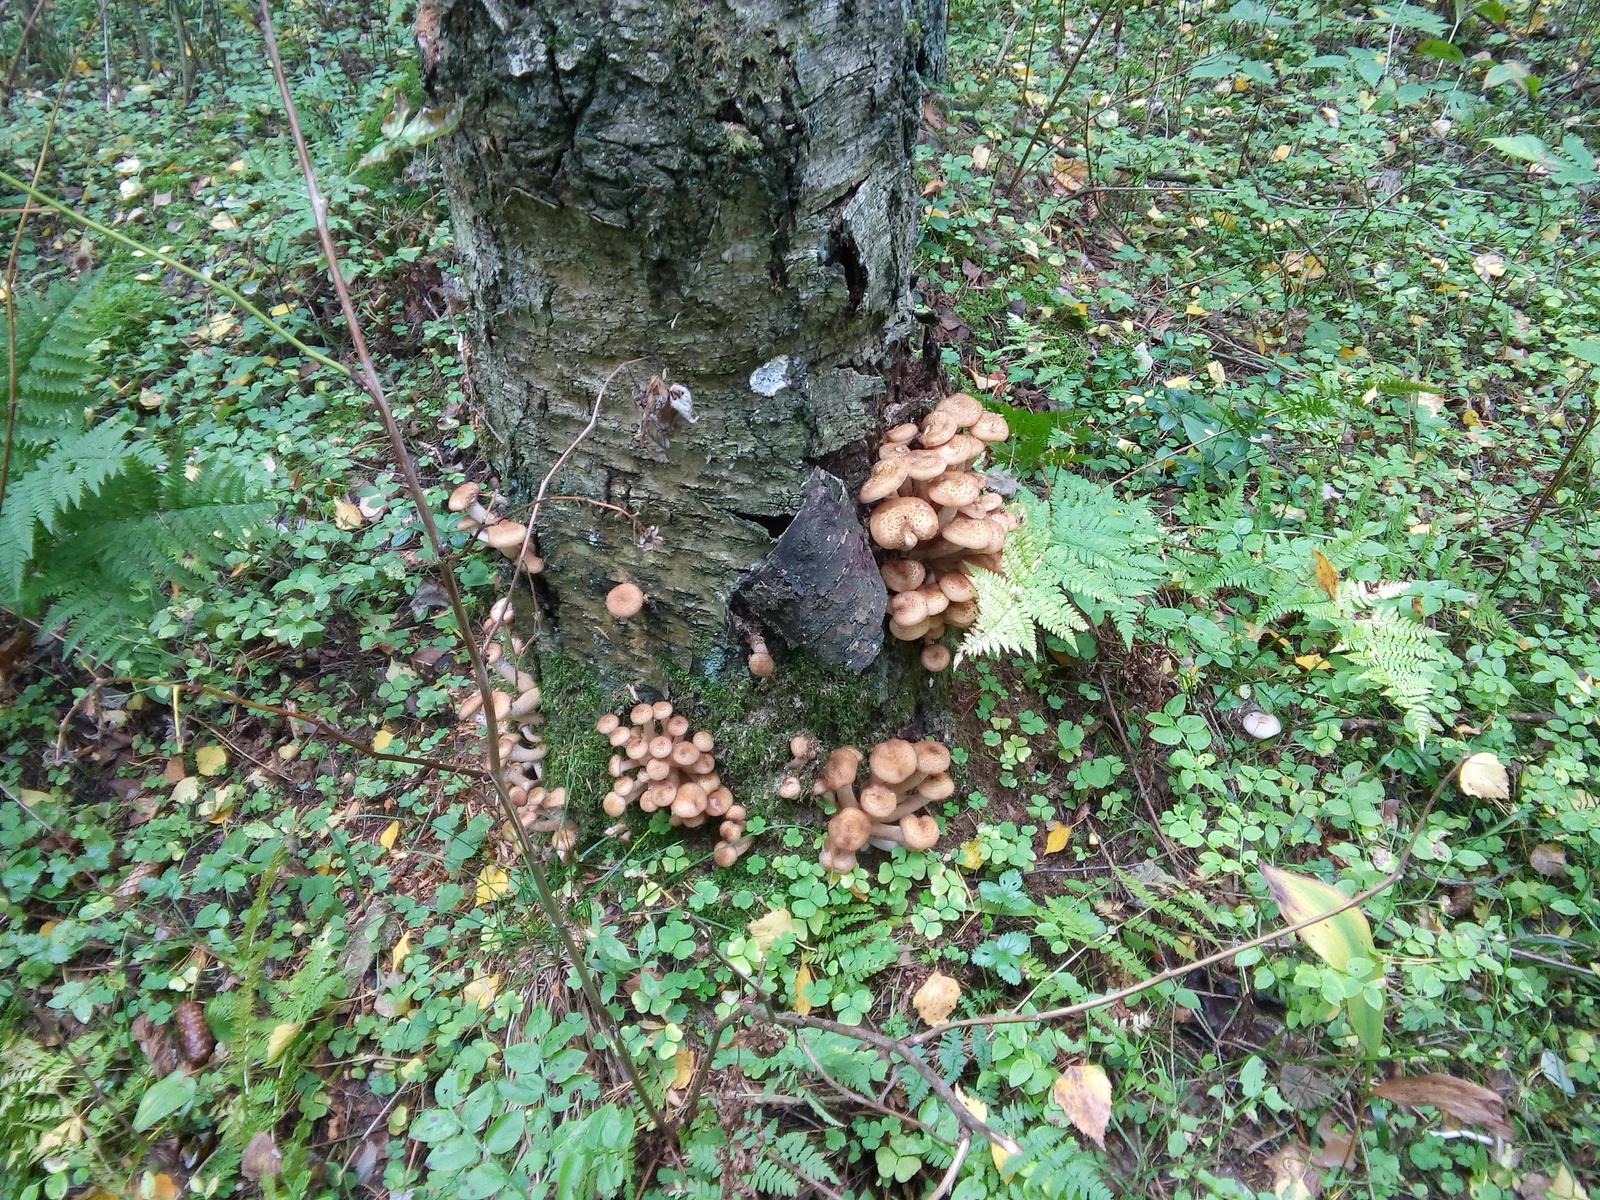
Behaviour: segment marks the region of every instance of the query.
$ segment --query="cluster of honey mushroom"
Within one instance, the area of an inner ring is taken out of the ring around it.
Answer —
[[[924,640],[923,666],[933,672],[949,666],[950,651],[938,643],[947,627],[969,628],[978,619],[976,592],[968,573],[973,565],[998,572],[1006,534],[1016,527],[1020,519],[1004,506],[1004,497],[987,489],[987,476],[972,467],[991,443],[1004,441],[1010,434],[1004,417],[985,410],[977,398],[958,392],[946,397],[919,424],[907,423],[889,429],[873,470],[858,496],[863,503],[874,505],[868,525],[875,543],[891,553],[880,569],[889,592],[889,631],[895,638],[907,641]]]
[[[832,802],[837,809],[829,822],[819,861],[826,871],[844,873],[854,869],[858,852],[868,844],[886,850],[900,844],[911,850],[932,849],[941,833],[936,818],[922,810],[928,803],[949,798],[955,787],[949,774],[950,752],[941,742],[929,739],[913,743],[897,737],[875,746],[868,757],[870,778],[857,794],[856,782],[863,755],[852,745],[832,751],[813,785],[814,793]],[[791,776],[780,789],[780,795],[796,796],[800,792],[799,780]]]
[[[542,573],[544,562],[530,550],[523,550],[528,531],[525,524],[497,516],[486,509],[480,499],[482,493],[479,483],[467,482],[455,487],[448,499],[448,511],[461,514],[457,530],[472,533],[476,539],[499,551],[508,559],[520,559],[522,568],[530,576]]]
[[[714,858],[718,866],[731,867],[749,847],[750,839],[745,836],[746,810],[722,784],[716,770],[714,738],[707,731],[690,732],[690,722],[666,701],[636,704],[626,719],[610,712],[599,719],[596,727],[619,753],[612,755],[608,768],[614,784],[602,802],[605,813],[618,819],[634,801],[645,814],[668,808],[671,824],[697,829],[713,819],[720,820]],[[616,827],[607,832],[622,833]]]
[[[577,832],[575,823],[564,818],[565,788],[546,789],[542,783],[543,763],[547,750],[539,731],[543,723],[540,689],[532,676],[516,667],[506,651],[509,638],[511,654],[520,655],[526,646],[505,631],[514,613],[505,599],[496,602],[485,625],[484,665],[510,691],[497,688],[493,693],[493,708],[498,734],[498,752],[503,774],[520,825],[529,832],[551,832],[553,847],[564,860],[576,845]],[[474,690],[457,710],[460,722],[473,724],[481,734],[488,732],[480,693]],[[515,836],[508,824],[507,836]],[[485,769],[490,769],[486,752]]]

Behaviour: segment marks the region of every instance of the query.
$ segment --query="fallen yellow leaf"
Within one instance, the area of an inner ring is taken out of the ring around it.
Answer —
[[[1190,301],[1185,308],[1185,314],[1193,316],[1202,316],[1206,315],[1206,309],[1197,301]]]
[[[1047,834],[1045,849],[1045,854],[1053,854],[1064,850],[1068,844],[1073,830],[1073,826],[1053,820]]]
[[[212,824],[224,824],[233,813],[235,806],[232,788],[216,788],[211,797],[201,803],[197,810],[198,814]]]
[[[487,1010],[492,1004],[496,994],[499,975],[496,974],[472,980],[463,988],[462,995],[463,1002],[482,1011]]]
[[[935,970],[913,996],[912,1005],[928,1025],[937,1026],[947,1021],[962,993],[959,981]]]
[[[496,864],[491,863],[485,866],[479,873],[477,877],[476,897],[475,904],[481,905],[506,893],[509,885],[509,878],[507,872]]]
[[[1281,144],[1274,149],[1269,157],[1269,161],[1273,163],[1278,163],[1284,161],[1289,155],[1291,151],[1291,147],[1287,144]]]
[[[1490,752],[1479,752],[1472,755],[1461,765],[1457,780],[1460,790],[1467,795],[1480,798],[1509,799],[1509,778],[1507,770],[1496,755]]]
[[[800,1015],[808,1015],[812,1010],[813,1004],[806,990],[814,980],[808,966],[803,960],[795,974],[793,993],[793,1010]]]
[[[1104,1135],[1111,1113],[1112,1088],[1109,1079],[1103,1069],[1093,1064],[1083,1064],[1073,1067],[1056,1079],[1052,1087],[1052,1098],[1078,1130],[1093,1140],[1104,1150]]]
[[[335,526],[341,530],[354,530],[362,525],[364,518],[358,506],[340,498],[335,500]]]
[[[1339,578],[1338,570],[1320,549],[1313,549],[1312,553],[1314,565],[1315,582],[1329,597],[1330,601],[1337,601]]]
[[[392,820],[380,835],[378,840],[384,851],[392,850],[400,830],[400,824],[399,820]]]
[[[676,1050],[674,1058],[675,1074],[671,1087],[682,1088],[688,1086],[693,1078],[695,1063],[695,1057],[693,1052],[688,1046],[680,1045]]]
[[[374,736],[372,740],[372,749],[379,752],[385,751],[391,745],[394,740],[393,734],[386,730],[380,729]]]
[[[1220,386],[1226,382],[1226,373],[1221,363],[1215,360],[1209,360],[1205,367],[1206,373],[1213,383]]]
[[[395,944],[391,953],[391,970],[399,970],[403,965],[406,958],[411,951],[411,931],[406,931]]]
[[[1296,656],[1294,661],[1305,670],[1322,670],[1331,669],[1331,665],[1320,653],[1312,653]]]
[[[209,220],[210,227],[214,230],[226,232],[237,230],[238,226],[233,217],[227,213],[219,211]]]
[[[269,1036],[266,1061],[270,1065],[279,1058],[293,1041],[302,1027],[301,1022],[284,1022],[275,1026]]]
[[[959,864],[971,871],[980,868],[987,859],[987,854],[980,839],[974,839],[962,844],[961,848],[962,856]]]
[[[748,923],[746,927],[760,950],[765,951],[770,949],[780,934],[795,931],[795,926],[792,916],[786,908],[774,908],[763,916]]]
[[[196,768],[200,775],[211,776],[219,774],[225,769],[228,758],[226,750],[218,745],[207,745],[196,749]]]

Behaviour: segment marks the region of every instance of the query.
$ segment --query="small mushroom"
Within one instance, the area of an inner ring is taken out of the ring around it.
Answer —
[[[938,514],[931,504],[919,497],[896,497],[879,504],[870,517],[869,526],[874,542],[887,549],[912,549],[919,541],[934,537],[938,532]]]
[[[480,485],[474,482],[466,482],[457,486],[450,494],[447,505],[450,512],[467,514],[461,519],[464,528],[469,521],[472,529],[485,524],[490,520],[489,514],[479,502]]]
[[[757,634],[751,634],[749,640],[751,652],[747,660],[747,665],[752,675],[758,678],[770,677],[775,671],[775,661],[771,655],[763,638]]]
[[[868,479],[859,492],[858,497],[863,504],[871,504],[895,494],[907,478],[907,456],[897,456],[889,459],[880,459],[874,466]]]
[[[627,619],[636,615],[643,607],[645,600],[644,592],[635,584],[626,582],[616,586],[607,594],[605,604],[608,612],[617,619]]]
[[[924,669],[932,673],[942,672],[949,666],[952,657],[949,649],[941,644],[935,643],[925,646],[921,654],[921,663]]]
[[[911,591],[922,585],[927,573],[924,564],[912,559],[890,559],[881,566],[880,573],[889,591],[896,593]]]
[[[936,407],[936,412],[948,413],[963,428],[969,428],[984,415],[985,411],[980,401],[969,394],[961,393],[953,393],[945,397]]]
[[[1282,722],[1276,715],[1259,710],[1254,710],[1244,715],[1239,723],[1248,735],[1259,740],[1267,740],[1278,736],[1282,731]]]

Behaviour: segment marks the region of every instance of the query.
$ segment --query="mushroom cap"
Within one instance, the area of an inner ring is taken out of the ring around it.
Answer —
[[[450,512],[464,512],[477,500],[481,490],[480,485],[475,482],[464,482],[451,491],[447,504]]]
[[[676,714],[669,717],[664,724],[663,731],[669,736],[675,739],[682,739],[689,732],[689,720],[681,714]]]
[[[926,567],[918,560],[892,558],[885,561],[880,568],[880,573],[888,590],[895,593],[913,590],[922,584],[926,576]]]
[[[894,621],[905,626],[912,626],[926,620],[929,616],[924,592],[918,589],[896,593],[890,598],[889,611]]]
[[[791,775],[784,778],[777,791],[778,796],[785,799],[796,799],[801,793],[801,784],[799,778]]]
[[[662,700],[654,702],[651,706],[651,714],[653,719],[660,721],[666,721],[674,715],[674,707],[670,702]]]
[[[718,816],[726,815],[732,806],[732,793],[720,787],[707,792],[706,811],[709,815]]]
[[[677,787],[671,806],[673,814],[685,819],[705,813],[707,799],[705,792],[698,783],[683,783]]]
[[[969,464],[984,452],[986,443],[968,434],[958,434],[938,448],[946,463],[951,465],[962,464]]]
[[[907,475],[913,480],[924,481],[934,479],[946,470],[947,464],[942,454],[938,450],[925,449],[912,451],[900,460],[905,466]]]
[[[931,503],[943,506],[961,507],[975,503],[983,489],[983,476],[975,472],[947,470],[929,484],[927,495]]]
[[[537,575],[543,572],[545,564],[543,559],[529,551],[523,553],[521,560],[522,569],[529,575]]]
[[[942,532],[945,539],[953,545],[968,549],[983,551],[988,549],[995,535],[996,530],[987,519],[978,519],[962,516],[958,516],[945,526]]]
[[[827,871],[840,874],[844,874],[854,869],[856,865],[856,856],[854,852],[846,853],[834,853],[825,847],[819,856],[819,864]]]
[[[756,677],[763,678],[771,676],[775,670],[775,661],[769,653],[755,653],[748,657],[747,664],[751,674]]]
[[[942,445],[958,432],[960,424],[952,413],[936,410],[923,419],[921,443],[924,447],[933,448]]]
[[[984,410],[981,402],[970,394],[962,393],[953,393],[945,397],[936,407],[935,411],[951,413],[961,427],[969,427],[983,415]]]
[[[914,496],[889,498],[874,509],[868,522],[874,542],[887,549],[912,549],[919,541],[934,537],[939,532],[937,511],[926,501]]]
[[[921,663],[925,670],[934,673],[942,672],[949,666],[951,659],[951,653],[948,648],[938,643],[934,643],[925,647],[921,655]]]
[[[713,855],[713,860],[718,867],[726,868],[733,867],[742,853],[741,847],[742,843],[732,843],[726,842],[717,846]]]
[[[971,425],[971,435],[987,443],[1006,441],[1009,435],[1009,427],[1004,417],[995,412],[986,412]]]
[[[871,835],[872,819],[860,809],[850,808],[841,810],[829,820],[826,842],[836,851],[843,851],[851,855],[865,844]]]
[[[630,710],[629,718],[633,725],[643,725],[653,719],[652,706],[648,703],[638,703]]]
[[[652,758],[665,760],[669,758],[674,747],[674,741],[669,735],[661,734],[651,739],[649,743],[649,753]]]
[[[715,748],[716,743],[713,736],[707,731],[702,730],[695,733],[691,739],[695,747],[703,753],[711,753]]]
[[[875,820],[881,821],[889,816],[899,804],[899,796],[886,784],[874,782],[862,789],[858,799],[861,810]]]
[[[918,430],[916,424],[909,422],[905,422],[888,430],[885,436],[886,443],[909,443],[917,434]]]
[[[624,813],[628,806],[628,800],[619,793],[613,791],[607,793],[602,802],[603,809],[609,816],[618,817]]]
[[[950,775],[944,771],[930,774],[917,786],[916,796],[929,801],[937,801],[947,799],[954,792],[954,782]]]
[[[643,606],[645,597],[641,589],[634,583],[622,583],[613,588],[607,595],[605,603],[608,612],[614,617],[620,619],[630,618],[638,613]]]
[[[871,473],[857,496],[862,503],[874,503],[896,493],[907,478],[907,471],[910,455],[902,455],[880,460],[874,464]]]
[[[969,601],[976,597],[976,589],[968,575],[958,571],[950,571],[940,575],[938,583],[940,589],[951,602]]]
[[[504,520],[487,527],[479,534],[480,539],[493,548],[512,557],[519,553],[524,539],[527,533],[527,527],[519,522]]]
[[[822,772],[814,786],[817,793],[836,791],[841,787],[854,783],[862,755],[855,746],[847,746],[836,749],[829,754]]]
[[[937,842],[940,832],[937,820],[929,813],[912,813],[902,818],[899,825],[902,840],[908,850],[922,850],[931,849]]]
[[[919,640],[927,634],[931,628],[930,620],[925,617],[915,624],[905,625],[891,618],[888,623],[888,628],[891,635],[898,640],[905,641],[914,641]]]
[[[719,835],[725,842],[732,842],[738,839],[744,832],[743,823],[729,820],[724,820],[719,827]]]
[[[916,743],[914,747],[916,754],[916,770],[926,775],[933,775],[948,770],[951,760],[950,752],[946,746],[934,739],[925,739]]]
[[[672,762],[681,767],[691,767],[700,760],[701,752],[690,742],[679,742],[673,746],[670,757]]]
[[[979,613],[977,600],[969,600],[958,602],[952,602],[942,615],[946,624],[960,628],[968,628],[977,622]]]
[[[1241,726],[1248,735],[1259,740],[1265,740],[1278,736],[1282,730],[1282,722],[1277,716],[1257,709],[1245,715],[1241,720]]]
[[[645,761],[644,770],[647,778],[656,782],[665,781],[673,772],[673,768],[669,759],[664,757],[651,757]]]
[[[817,749],[816,741],[808,734],[797,734],[791,737],[789,744],[791,755],[795,758],[805,758],[814,754]]]
[[[638,734],[636,734],[628,739],[622,747],[624,754],[627,758],[636,762],[645,758],[648,753],[649,740]]]
[[[918,768],[918,756],[915,747],[904,739],[894,738],[881,743],[872,750],[869,764],[874,778],[889,784],[897,784],[905,780]]]
[[[599,733],[608,736],[619,727],[621,723],[620,719],[615,713],[606,713],[597,721],[596,728]]]
[[[878,461],[901,457],[909,453],[911,449],[909,443],[886,442],[879,447],[878,454]]]
[[[925,610],[928,617],[934,617],[941,613],[948,607],[949,599],[934,582],[926,582],[913,593],[905,593],[918,595],[923,598]]]

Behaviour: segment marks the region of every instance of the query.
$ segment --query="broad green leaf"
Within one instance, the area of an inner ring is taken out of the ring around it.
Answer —
[[[194,1099],[197,1088],[196,1079],[181,1069],[163,1078],[145,1092],[139,1103],[133,1122],[134,1132],[143,1132],[151,1128],[164,1118],[178,1111]]]
[[[426,1143],[440,1142],[460,1132],[460,1125],[455,1115],[449,1109],[435,1108],[422,1112],[410,1126],[409,1136],[414,1139]]]
[[[1550,153],[1545,143],[1536,136],[1527,134],[1508,137],[1487,138],[1488,144],[1510,157],[1533,163],[1546,163]]]
[[[464,1133],[438,1144],[431,1152],[426,1161],[428,1168],[434,1171],[453,1172],[462,1170],[478,1161],[481,1155],[481,1147],[477,1139],[471,1135]]]
[[[1322,959],[1337,970],[1346,971],[1351,960],[1355,957],[1376,962],[1378,957],[1367,920],[1358,907],[1352,907],[1326,920],[1320,921],[1299,931],[1299,936]],[[1315,879],[1290,873],[1270,865],[1262,865],[1261,871],[1285,919],[1291,923],[1298,923],[1348,902],[1349,897],[1332,886]]]
[[[1412,49],[1416,53],[1431,56],[1458,65],[1464,65],[1466,58],[1464,52],[1453,43],[1437,38],[1427,38],[1417,43]]]

